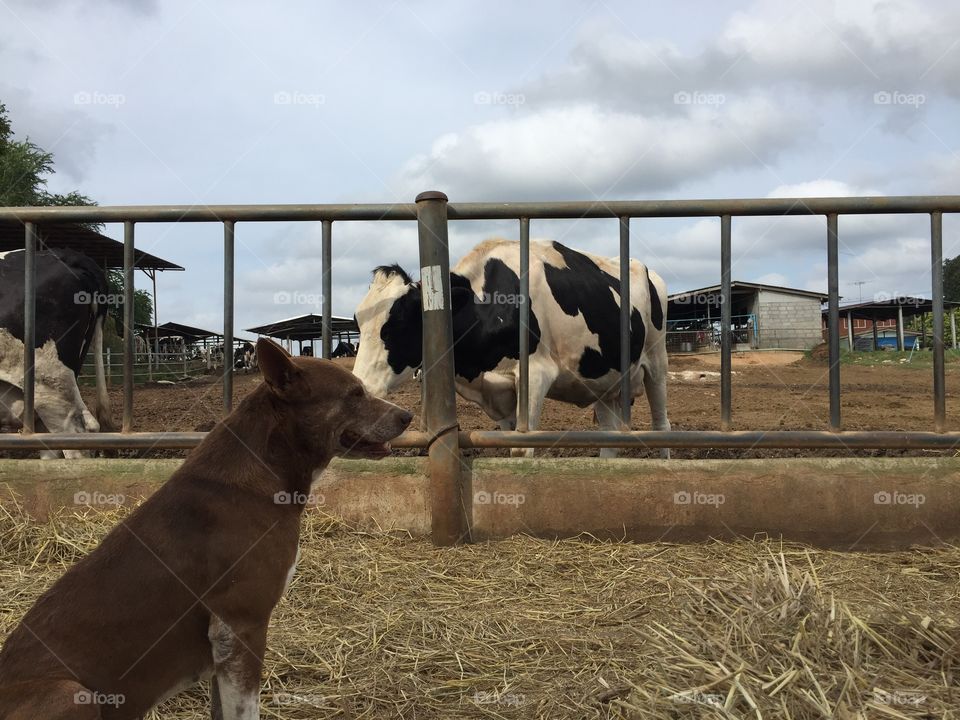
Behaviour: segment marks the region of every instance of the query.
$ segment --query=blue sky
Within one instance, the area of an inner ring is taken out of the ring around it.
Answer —
[[[707,198],[812,195],[957,193],[960,176],[958,101],[960,7],[948,3],[881,0],[643,4],[631,2],[430,3],[413,0],[362,3],[177,1],[0,0],[0,92],[18,132],[55,153],[58,170],[52,189],[78,189],[105,204],[302,202],[409,202],[422,189],[442,189],[453,200]],[[237,230],[237,328],[320,310],[320,225],[240,224]],[[841,218],[841,295],[929,293],[928,219],[920,217]],[[216,329],[222,325],[221,227],[213,224],[138,225],[138,246],[187,267],[187,272],[160,274],[159,318]],[[821,218],[734,219],[734,278],[825,290],[825,224]],[[718,220],[635,220],[633,254],[661,273],[672,292],[716,283],[719,277]],[[365,291],[372,266],[397,260],[416,270],[416,230],[414,224],[341,224],[334,225],[334,313],[349,316]],[[617,254],[615,221],[533,223],[532,233],[600,254]],[[453,224],[453,260],[485,236],[516,234],[514,223]],[[945,218],[944,254],[960,255],[959,222]]]

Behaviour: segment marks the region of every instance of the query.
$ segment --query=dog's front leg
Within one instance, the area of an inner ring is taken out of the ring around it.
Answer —
[[[214,616],[211,621],[208,634],[210,640],[214,665],[214,676],[211,681],[211,706],[213,720],[259,720],[259,695],[261,671],[265,647],[267,625],[232,627],[221,618]]]

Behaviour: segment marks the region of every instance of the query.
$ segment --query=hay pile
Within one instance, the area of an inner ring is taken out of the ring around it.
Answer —
[[[832,553],[762,541],[691,545],[598,543],[591,540],[552,542],[524,538],[445,550],[395,533],[363,533],[312,511],[304,526],[303,555],[292,586],[275,611],[260,703],[265,718],[841,718],[959,718],[960,548],[888,554]],[[125,511],[97,513],[82,520],[66,513],[40,525],[0,505],[0,636],[8,633],[40,591],[96,542]],[[208,718],[204,688],[171,700],[150,718]]]

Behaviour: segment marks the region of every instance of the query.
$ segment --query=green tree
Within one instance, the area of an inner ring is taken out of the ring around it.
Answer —
[[[76,191],[65,194],[53,193],[47,189],[48,176],[54,172],[53,154],[42,149],[27,138],[21,141],[14,140],[12,125],[9,119],[5,105],[0,102],[0,206],[51,206],[95,204],[91,199]]]
[[[960,301],[960,255],[954,258],[944,260],[943,267],[943,277],[944,299],[950,301]]]

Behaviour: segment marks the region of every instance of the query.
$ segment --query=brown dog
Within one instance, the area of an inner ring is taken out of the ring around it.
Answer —
[[[265,381],[191,453],[171,479],[38,599],[0,651],[0,719],[5,720],[72,720],[138,718],[159,702],[211,676],[213,717],[229,720],[259,718],[258,694],[269,617],[293,574],[298,548],[300,518],[315,475],[335,456],[379,458],[389,454],[389,441],[407,428],[412,414],[366,393],[357,377],[327,360],[289,357],[277,344],[260,339],[256,350]]]

